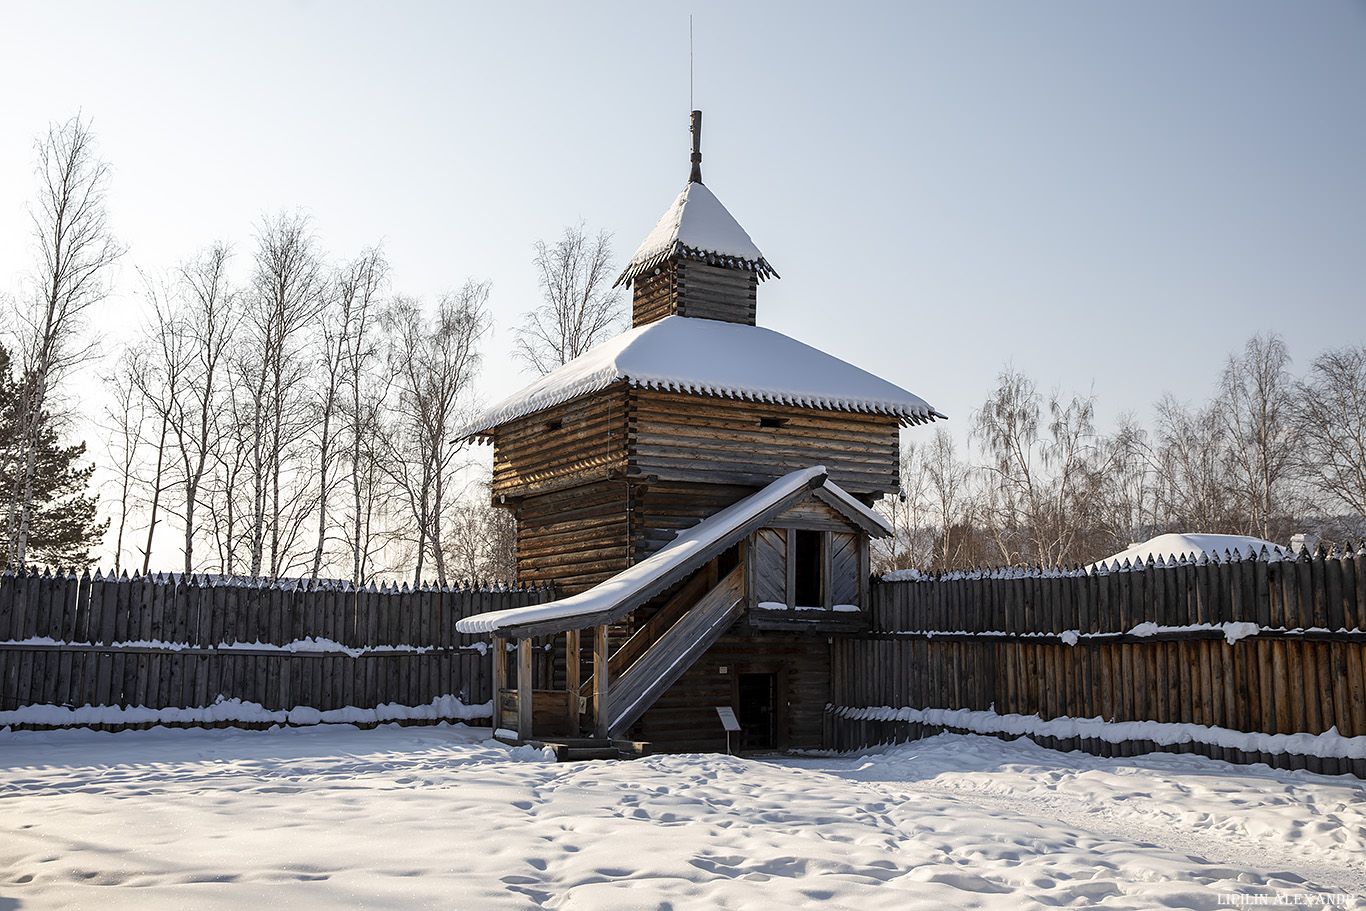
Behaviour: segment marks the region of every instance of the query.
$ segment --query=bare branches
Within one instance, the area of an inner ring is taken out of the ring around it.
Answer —
[[[1228,454],[1238,481],[1238,489],[1246,493],[1247,532],[1268,539],[1278,536],[1284,526],[1294,460],[1291,437],[1292,427],[1292,385],[1287,368],[1290,360],[1283,338],[1272,334],[1255,336],[1246,343],[1242,356],[1229,356],[1220,381],[1220,396],[1217,403],[1228,437]]]
[[[1308,378],[1297,386],[1298,415],[1295,420],[1295,437],[1298,442],[1297,465],[1302,475],[1328,496],[1330,502],[1349,509],[1357,522],[1366,528],[1366,345],[1323,352],[1311,365]]]
[[[515,355],[537,374],[543,375],[584,353],[607,336],[621,321],[624,307],[622,294],[612,288],[613,262],[610,234],[602,230],[594,237],[586,236],[582,222],[576,226],[565,228],[561,239],[549,247],[543,240],[536,243],[535,268],[544,300],[541,306],[524,315],[524,323],[517,333]]]
[[[442,541],[447,507],[453,505],[452,473],[460,446],[452,439],[468,408],[473,379],[481,362],[477,344],[490,326],[487,283],[468,282],[458,291],[442,296],[434,320],[427,320],[416,300],[397,298],[385,322],[390,339],[389,360],[396,387],[397,400],[388,434],[389,457],[385,465],[413,521],[414,581],[420,580],[427,555],[436,563],[438,581],[446,583],[445,551]]]
[[[15,309],[16,347],[23,377],[17,411],[19,433],[5,473],[13,481],[6,493],[7,564],[20,566],[26,561],[39,442],[50,425],[50,397],[71,368],[90,357],[94,345],[85,332],[88,311],[108,295],[108,272],[123,252],[108,227],[105,205],[109,167],[96,156],[93,134],[78,117],[54,127],[37,144],[38,205],[31,214],[38,261],[31,294]]]

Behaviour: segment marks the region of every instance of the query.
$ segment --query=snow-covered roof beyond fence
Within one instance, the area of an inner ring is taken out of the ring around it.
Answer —
[[[495,427],[625,380],[634,386],[816,408],[893,415],[912,425],[944,416],[915,394],[824,352],[770,329],[714,320],[672,316],[631,329],[562,366],[486,410],[457,433],[458,440],[483,435]]]
[[[756,272],[760,280],[776,274],[747,233],[708,188],[699,182],[689,182],[639,247],[614,285],[630,284],[636,277],[650,271],[675,255],[702,260],[716,265]]]
[[[1193,560],[1203,555],[1235,553],[1249,557],[1254,556],[1265,548],[1270,554],[1285,554],[1285,548],[1269,541],[1251,536],[1195,533],[1188,534],[1168,533],[1131,546],[1122,551],[1097,562],[1107,566],[1118,563],[1146,561],[1150,557],[1155,560],[1162,556],[1168,562],[1173,562],[1183,556]]]
[[[825,467],[817,466],[787,473],[763,489],[678,533],[677,537],[655,553],[587,591],[557,601],[474,615],[457,621],[457,630],[469,634],[515,631],[537,626],[536,634],[586,628],[614,621],[682,579],[737,540],[779,515],[812,492],[829,491],[839,510],[887,533],[891,531],[882,517],[850,496],[828,479]]]

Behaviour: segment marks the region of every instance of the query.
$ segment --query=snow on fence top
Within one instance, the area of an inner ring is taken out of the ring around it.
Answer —
[[[475,593],[525,591],[538,591],[546,594],[554,589],[549,583],[512,583],[500,581],[459,580],[445,583],[427,581],[411,584],[406,581],[371,581],[359,586],[350,580],[302,577],[286,577],[278,578],[202,573],[185,574],[178,572],[153,571],[143,575],[136,569],[130,574],[126,569],[121,572],[84,569],[81,573],[73,569],[31,566],[16,570],[8,567],[0,572],[0,579],[23,578],[74,581],[85,579],[98,583],[135,582],[203,588],[233,587],[288,591],[328,591],[397,594],[413,592]]]
[[[485,436],[493,428],[625,380],[633,386],[824,409],[896,415],[904,424],[916,424],[944,417],[918,396],[847,362],[767,328],[675,315],[625,332],[560,367],[486,410],[457,433],[457,439]]]
[[[1163,569],[1183,565],[1202,565],[1249,561],[1276,562],[1283,560],[1307,561],[1315,557],[1366,559],[1366,542],[1330,548],[1322,546],[1315,552],[1303,547],[1297,551],[1267,542],[1263,548],[1231,548],[1222,552],[1212,550],[1201,552],[1198,556],[1174,555],[1169,558],[1164,555],[1141,557],[1119,561],[1106,560],[1084,566],[1061,567],[1013,566],[932,572],[910,569],[887,572],[879,578],[884,582],[920,582],[977,579],[1063,578],[1126,572],[1137,572],[1155,568]]]
[[[636,277],[649,272],[662,263],[676,256],[704,261],[715,265],[755,272],[760,280],[777,275],[747,233],[708,188],[699,182],[690,182],[677,197],[635,253],[614,286],[629,285]]]

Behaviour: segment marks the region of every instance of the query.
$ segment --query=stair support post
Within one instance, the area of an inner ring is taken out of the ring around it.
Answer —
[[[532,688],[533,667],[531,638],[527,637],[518,640],[518,678],[517,682],[518,730],[519,739],[526,741],[532,738],[533,701]]]
[[[597,737],[605,739],[609,737],[608,698],[608,669],[609,665],[608,646],[608,626],[604,624],[594,628],[593,660],[595,732]]]
[[[579,733],[579,724],[580,714],[579,709],[581,680],[580,653],[581,646],[579,630],[568,630],[566,634],[566,666],[567,712],[570,737],[577,737]]]
[[[507,728],[507,723],[503,714],[503,703],[502,696],[507,687],[507,639],[494,633],[492,640],[493,662],[493,703],[494,729]]]

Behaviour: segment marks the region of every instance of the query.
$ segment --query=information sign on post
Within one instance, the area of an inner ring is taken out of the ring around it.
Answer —
[[[741,731],[741,727],[732,708],[728,706],[717,706],[715,708],[726,732],[727,740],[727,753],[731,756],[731,733]]]

